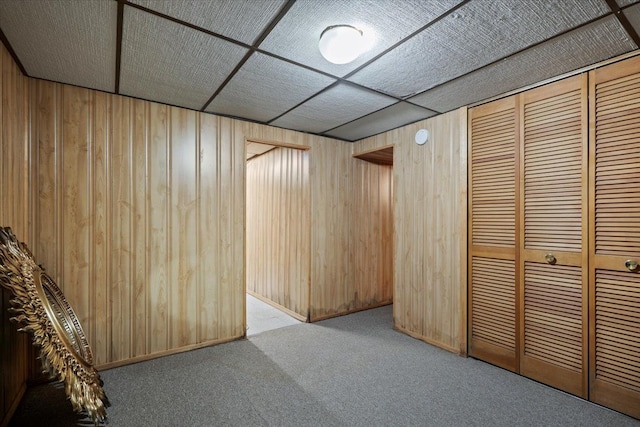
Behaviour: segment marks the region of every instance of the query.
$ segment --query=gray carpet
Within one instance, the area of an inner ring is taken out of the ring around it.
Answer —
[[[107,410],[111,426],[474,426],[639,426],[640,421],[577,398],[472,358],[462,358],[392,330],[392,312],[389,306],[311,324],[302,324],[266,332],[244,340],[101,372],[112,406]],[[50,426],[91,425],[87,420],[73,414],[61,388],[53,384],[30,389],[9,426]]]

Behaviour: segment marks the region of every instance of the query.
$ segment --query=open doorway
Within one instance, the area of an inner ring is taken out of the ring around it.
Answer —
[[[247,336],[308,320],[309,307],[310,253],[311,230],[310,211],[309,153],[307,147],[294,147],[279,143],[248,140],[246,150],[246,286],[247,302],[246,306]]]
[[[353,164],[353,186],[352,195],[354,208],[353,213],[354,222],[351,228],[353,247],[353,262],[356,296],[356,304],[360,304],[363,309],[376,307],[393,303],[394,287],[394,202],[393,163],[394,145],[390,145],[354,153],[353,157],[360,160]]]

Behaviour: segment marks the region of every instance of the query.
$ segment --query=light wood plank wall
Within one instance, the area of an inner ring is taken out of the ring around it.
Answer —
[[[394,144],[393,182],[394,250],[394,287],[393,292],[395,328],[419,339],[460,354],[466,354],[466,303],[467,171],[466,107],[359,141],[353,147],[354,154]],[[414,143],[415,132],[422,128],[429,129],[430,137],[426,145],[420,147]]]
[[[35,225],[35,254],[60,286],[79,317],[93,347],[97,367],[102,368],[244,336],[244,145],[235,138],[233,120],[173,107],[40,80],[31,80],[32,102],[31,119],[32,139],[37,177],[33,183],[38,195],[33,217]]]
[[[37,200],[33,219],[36,231],[35,254],[62,288],[84,326],[94,350],[98,368],[106,368],[244,336],[244,300],[245,144],[248,139],[308,147],[311,203],[311,279],[309,313],[311,321],[352,311],[357,305],[354,272],[351,262],[349,219],[354,206],[349,193],[352,161],[350,143],[191,111],[70,86],[32,79],[32,141],[35,157]]]
[[[285,309],[300,320],[307,320],[309,307],[310,251],[310,240],[311,226],[310,221],[309,156],[306,150],[278,147],[247,162],[247,191],[246,246],[247,256],[246,263],[247,291],[257,297]]]
[[[0,43],[0,226],[10,226],[20,240],[31,243],[31,225],[29,220],[31,205],[31,190],[29,186],[30,173],[29,162],[30,152],[28,142],[28,110],[29,100],[28,79],[24,77],[4,46]],[[3,289],[0,296],[0,305],[2,324],[0,330],[0,425],[5,426],[8,422],[24,393],[30,365],[30,343],[27,334],[18,333],[16,325],[9,321],[10,293]]]

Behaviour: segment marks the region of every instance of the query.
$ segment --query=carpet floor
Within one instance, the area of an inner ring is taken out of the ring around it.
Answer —
[[[460,357],[392,330],[392,307],[388,306],[310,324],[299,324],[261,333],[247,339],[100,372],[112,405],[108,410],[109,426],[491,426],[640,426],[640,421],[567,394],[475,359]],[[50,384],[29,389],[9,426],[92,426],[86,418],[73,413],[60,384]]]

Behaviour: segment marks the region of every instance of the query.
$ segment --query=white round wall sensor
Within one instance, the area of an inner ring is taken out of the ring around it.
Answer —
[[[429,131],[426,129],[421,129],[416,132],[415,136],[415,140],[416,144],[420,145],[424,145],[428,140],[429,136]]]

